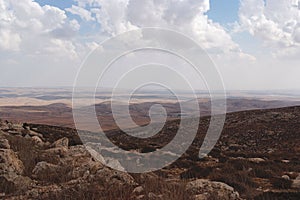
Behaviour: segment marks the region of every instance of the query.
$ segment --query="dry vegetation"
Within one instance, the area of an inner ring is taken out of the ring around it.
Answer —
[[[136,199],[185,199],[194,199],[196,198],[187,192],[187,185],[192,181],[202,179],[221,182],[233,187],[245,199],[300,199],[300,189],[294,186],[295,181],[299,179],[300,167],[299,155],[300,107],[282,109],[250,111],[231,114],[227,116],[226,124],[221,138],[209,156],[202,159],[198,159],[198,151],[210,118],[204,118],[200,124],[199,133],[193,144],[183,156],[170,166],[156,172],[144,174],[135,174],[117,173],[98,164],[89,155],[82,151],[81,142],[73,129],[32,124],[26,124],[22,127],[28,127],[37,134],[42,134],[43,144],[38,143],[28,136],[25,130],[19,131],[19,136],[12,126],[8,124],[2,136],[7,139],[11,148],[24,165],[22,176],[30,178],[32,186],[28,185],[22,189],[18,188],[13,182],[5,181],[1,175],[0,180],[0,192],[5,193],[5,198],[16,197],[25,199],[37,193],[42,199]],[[163,129],[162,134],[140,143],[118,131],[108,132],[108,136],[117,144],[128,150],[134,149],[143,152],[153,151],[172,139],[177,129],[178,121],[172,121]],[[37,165],[42,162],[50,163],[53,168],[46,173],[40,173],[38,177],[33,172]],[[68,138],[68,145],[58,149],[53,148],[53,144],[64,137]],[[216,192],[210,192],[206,199],[216,199],[220,198]],[[128,184],[131,180],[135,184]],[[142,188],[139,192],[138,187]]]

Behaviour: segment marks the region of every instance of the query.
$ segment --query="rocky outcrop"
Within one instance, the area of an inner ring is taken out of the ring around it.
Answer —
[[[192,195],[193,195],[193,199],[198,200],[218,199],[231,200],[235,200],[240,199],[239,194],[238,192],[237,192],[231,187],[224,183],[219,182],[215,182],[203,179],[199,179],[188,183],[186,187],[186,192]]]
[[[60,172],[61,167],[57,165],[51,164],[44,161],[37,163],[32,172],[32,177],[37,180],[46,181],[56,181],[54,180],[61,178],[59,177],[63,175]]]
[[[24,169],[24,165],[23,164],[18,158],[15,152],[11,149],[0,149],[0,172],[4,173],[5,172],[12,172],[18,174],[22,174]]]
[[[16,154],[12,149],[9,149],[8,141],[6,140],[2,140],[4,145],[1,146],[0,153],[0,192],[6,192],[11,193],[12,192],[24,190],[29,187],[31,183],[31,179],[23,176],[22,175],[24,171],[24,167],[23,163],[19,159]]]

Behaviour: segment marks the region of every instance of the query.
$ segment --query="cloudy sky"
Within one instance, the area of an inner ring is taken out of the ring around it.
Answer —
[[[184,33],[196,41],[208,52],[220,71],[227,89],[300,89],[300,4],[298,0],[230,0],[224,1],[214,0],[93,0],[0,0],[0,87],[28,86],[39,87],[50,86],[72,86],[80,65],[88,54],[106,39],[124,32],[142,27],[159,27],[171,29]]]

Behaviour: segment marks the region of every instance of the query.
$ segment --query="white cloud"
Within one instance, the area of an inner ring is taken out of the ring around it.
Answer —
[[[18,33],[13,33],[9,30],[1,30],[0,28],[0,49],[7,50],[11,50],[15,51],[19,50],[19,46],[21,41],[20,35],[16,34]]]
[[[98,43],[109,37],[123,32],[141,27],[159,27],[172,29],[190,36],[211,53],[213,59],[224,75],[225,82],[232,88],[270,88],[289,87],[299,84],[298,74],[295,66],[299,65],[300,45],[300,27],[299,0],[268,0],[266,5],[263,0],[241,0],[241,5],[239,13],[239,31],[247,31],[257,38],[261,38],[265,46],[261,48],[259,43],[245,48],[252,48],[250,52],[255,52],[257,47],[259,53],[255,54],[257,58],[242,52],[238,44],[234,42],[229,31],[217,23],[208,18],[206,13],[210,9],[209,0],[76,0],[73,6],[64,10],[49,5],[41,6],[32,0],[0,0],[0,51],[1,57],[0,66],[7,75],[1,75],[0,79],[5,86],[6,82],[22,84],[21,80],[29,85],[36,80],[35,84],[47,85],[47,83],[61,85],[72,83],[76,72],[76,68],[82,59],[91,50],[97,47]],[[13,80],[9,75],[21,74],[30,71],[29,77],[18,77]],[[82,25],[69,14],[80,15]],[[288,71],[289,76],[283,77],[279,85],[278,78]],[[243,44],[252,42],[243,37]],[[20,72],[23,66],[25,71]],[[271,55],[277,56],[276,60]],[[93,31],[99,28],[99,32]],[[263,55],[264,51],[269,55]]]
[[[37,3],[31,0],[24,0],[20,1],[16,0],[0,0],[0,50],[5,51],[13,51],[17,52],[23,56],[39,56],[42,54],[48,55],[50,49],[56,49],[56,53],[50,54],[49,56],[58,55],[66,58],[73,59],[77,57],[76,53],[74,49],[77,44],[73,44],[72,38],[79,29],[79,23],[75,20],[69,20],[64,11],[56,7],[50,6],[49,5],[41,6]]]
[[[71,5],[73,6],[70,8],[68,8],[65,10],[75,15],[77,15],[81,17],[83,19],[87,21],[92,21],[95,19],[92,17],[92,13],[86,9],[83,8],[75,5]]]
[[[289,55],[294,54],[299,52],[300,44],[300,33],[299,29],[300,27],[300,17],[299,0],[287,0],[283,1],[273,0],[267,0],[266,2],[263,0],[241,0],[241,6],[239,11],[240,25],[240,29],[248,31],[254,36],[261,38],[263,40],[266,47],[269,47],[275,56]]]
[[[103,32],[109,35],[113,35],[117,34],[140,27],[160,27],[173,29],[186,34],[200,43],[204,48],[217,50],[221,52],[230,52],[228,51],[240,52],[239,47],[232,39],[230,35],[226,32],[222,26],[214,22],[207,17],[206,13],[209,9],[209,0],[201,0],[197,1],[189,0],[184,0],[180,1],[176,0],[116,0],[109,1],[105,0],[77,0],[78,5],[85,7],[92,7],[91,12],[96,15],[96,20],[101,26]]]
[[[97,8],[95,8],[91,10],[96,16],[97,22],[102,25],[101,26],[102,31],[107,34],[112,35],[118,34],[136,28],[136,26],[132,25],[132,23],[126,19],[126,13],[128,5],[128,0],[115,0],[111,1],[101,0],[96,0],[93,2],[95,2],[100,6]]]

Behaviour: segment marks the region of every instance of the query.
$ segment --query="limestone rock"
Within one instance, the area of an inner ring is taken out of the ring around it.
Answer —
[[[10,149],[2,149],[4,148],[0,149],[0,192],[8,193],[15,192],[17,191],[26,189],[30,184],[31,180],[30,178],[21,176],[22,175],[24,170],[24,166],[21,160],[19,160],[19,159],[14,151]]]
[[[19,159],[13,150],[9,149],[0,149],[0,173],[3,172],[14,172],[17,174],[22,174],[24,169],[24,166],[21,160],[19,160]]]
[[[139,195],[143,193],[144,192],[144,188],[141,186],[136,187],[133,191],[134,196],[135,195]]]
[[[258,163],[264,162],[266,161],[262,158],[248,158],[247,160],[251,162]]]
[[[28,133],[28,135],[30,135],[32,137],[36,136],[40,138],[43,138],[43,135],[34,131],[30,130]]]
[[[226,184],[224,183],[219,182],[215,182],[203,179],[198,179],[196,180],[188,183],[186,187],[186,192],[192,195],[194,195],[194,199],[209,199],[213,198],[220,199],[229,200],[233,200],[240,199],[238,192],[234,191],[234,189]]]
[[[65,157],[67,155],[68,149],[64,147],[58,147],[54,148],[51,148],[44,151],[44,152],[50,156],[56,156],[54,155],[61,157]]]
[[[109,183],[107,184],[118,185],[137,186],[137,184],[134,180],[132,176],[131,177],[128,173],[112,170],[108,168],[103,168],[99,170],[98,170],[96,174],[95,173],[95,178],[104,182]]]
[[[287,175],[283,175],[282,178],[286,180],[290,180],[290,177]]]
[[[68,148],[69,144],[69,139],[65,137],[63,138],[62,138],[54,142],[51,146],[51,147],[55,148],[59,147],[63,147]]]
[[[37,163],[32,172],[32,177],[38,180],[48,180],[46,181],[55,180],[57,177],[59,180],[59,176],[63,175],[59,173],[60,171],[60,166],[52,164],[43,161],[38,163]]]
[[[3,138],[4,139],[0,138],[0,149],[10,149],[10,146],[8,140]]]
[[[38,136],[33,136],[32,139],[34,141],[38,144],[43,144],[43,143],[42,139]]]
[[[92,157],[96,160],[107,166],[109,166],[120,171],[125,171],[124,167],[121,165],[119,161],[113,158],[104,158],[102,155],[92,148],[88,146],[87,147],[87,148]]]
[[[33,182],[29,177],[25,177],[17,174],[13,172],[10,172],[0,175],[0,192],[11,193],[15,193],[18,191],[24,191],[28,189],[32,183]]]

